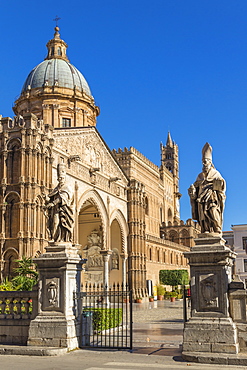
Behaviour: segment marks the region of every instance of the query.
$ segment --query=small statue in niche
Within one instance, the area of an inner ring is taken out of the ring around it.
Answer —
[[[117,249],[113,249],[112,256],[111,254],[112,269],[117,269],[118,271],[119,267],[119,256],[118,251]]]
[[[101,249],[102,245],[102,241],[99,231],[95,229],[95,230],[92,231],[90,235],[88,235],[87,240],[87,245],[85,249],[88,249],[93,246],[99,246]]]
[[[49,195],[45,197],[46,204],[45,208],[47,211],[48,224],[47,226],[49,235],[51,240],[54,240],[54,242],[72,242],[72,235],[74,223],[73,211],[71,205],[73,198],[73,194],[72,190],[66,183],[66,173],[64,164],[58,164],[57,168],[58,180],[58,184],[52,191]]]

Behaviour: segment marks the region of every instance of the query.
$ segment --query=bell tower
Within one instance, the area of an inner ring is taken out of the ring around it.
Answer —
[[[173,181],[174,203],[174,221],[179,221],[180,217],[179,202],[181,195],[179,192],[179,168],[178,149],[178,145],[172,140],[170,132],[168,132],[167,138],[166,145],[161,144],[161,166],[163,166],[169,170],[172,173],[173,177]]]

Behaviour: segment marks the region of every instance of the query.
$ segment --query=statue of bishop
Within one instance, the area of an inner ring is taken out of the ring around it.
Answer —
[[[226,185],[225,181],[219,172],[215,168],[212,162],[212,148],[209,143],[206,143],[202,150],[202,160],[203,166],[202,171],[198,176],[194,184],[192,184],[188,190],[191,202],[192,210],[192,218],[198,221],[202,233],[214,233],[221,234],[222,232],[223,217],[224,205],[226,196],[225,195]]]

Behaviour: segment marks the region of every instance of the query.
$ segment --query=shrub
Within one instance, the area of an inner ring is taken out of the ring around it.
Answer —
[[[38,281],[38,272],[34,269],[36,269],[36,265],[33,262],[32,258],[23,256],[21,260],[20,260],[15,261],[18,262],[18,267],[14,269],[14,271],[17,275],[11,281],[13,285],[13,290],[26,291],[31,291],[34,285],[36,285]]]
[[[161,284],[157,285],[157,295],[162,295],[163,296],[165,292],[165,288],[161,285],[159,285]]]
[[[92,312],[93,330],[95,330],[99,332],[112,328],[116,327],[121,325],[122,321],[122,309],[120,308],[90,308],[84,308],[83,312]]]

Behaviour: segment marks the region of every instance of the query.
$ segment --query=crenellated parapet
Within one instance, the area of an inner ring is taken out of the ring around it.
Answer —
[[[188,247],[192,247],[194,244],[194,239],[198,237],[198,235],[200,232],[200,228],[199,224],[191,219],[188,219],[185,223],[181,219],[178,223],[178,221],[170,222],[172,221],[164,222],[163,222],[160,228],[160,236],[162,239],[171,241]]]

